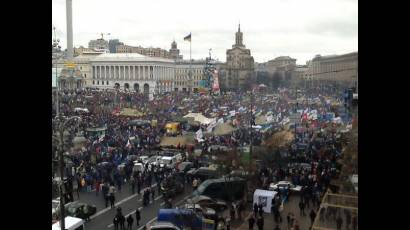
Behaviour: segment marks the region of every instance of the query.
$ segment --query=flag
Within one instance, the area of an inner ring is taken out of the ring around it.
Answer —
[[[184,41],[187,41],[191,42],[191,32],[190,34],[185,37],[184,36]]]
[[[200,142],[202,140],[203,136],[202,129],[199,129],[196,133],[196,139]]]
[[[131,144],[129,139],[125,147],[130,149],[131,148]]]

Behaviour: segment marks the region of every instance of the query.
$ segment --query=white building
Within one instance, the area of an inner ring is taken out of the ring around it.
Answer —
[[[122,89],[140,91],[151,95],[157,93],[172,91],[173,86],[175,63],[173,60],[169,59],[143,56],[143,55],[135,53],[103,53],[90,60],[90,67],[92,71],[92,78],[91,87],[102,88],[118,88]]]

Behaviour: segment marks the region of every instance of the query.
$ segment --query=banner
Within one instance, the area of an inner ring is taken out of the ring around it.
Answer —
[[[216,69],[212,74],[213,80],[213,84],[212,89],[214,93],[219,93],[220,88],[219,85],[219,81],[218,72]]]

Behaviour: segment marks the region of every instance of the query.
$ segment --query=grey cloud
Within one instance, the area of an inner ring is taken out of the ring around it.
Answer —
[[[338,36],[343,37],[350,37],[357,36],[358,30],[358,24],[356,18],[352,18],[349,20],[343,20],[339,19],[333,20],[328,20],[326,19],[322,21],[315,23],[309,24],[307,25],[305,30],[307,33],[318,34],[325,34]]]

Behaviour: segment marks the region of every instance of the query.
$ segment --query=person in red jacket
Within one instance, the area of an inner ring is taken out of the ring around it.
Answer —
[[[96,187],[95,185],[96,189],[96,196],[100,195],[99,194],[101,183],[98,179],[96,182]]]

